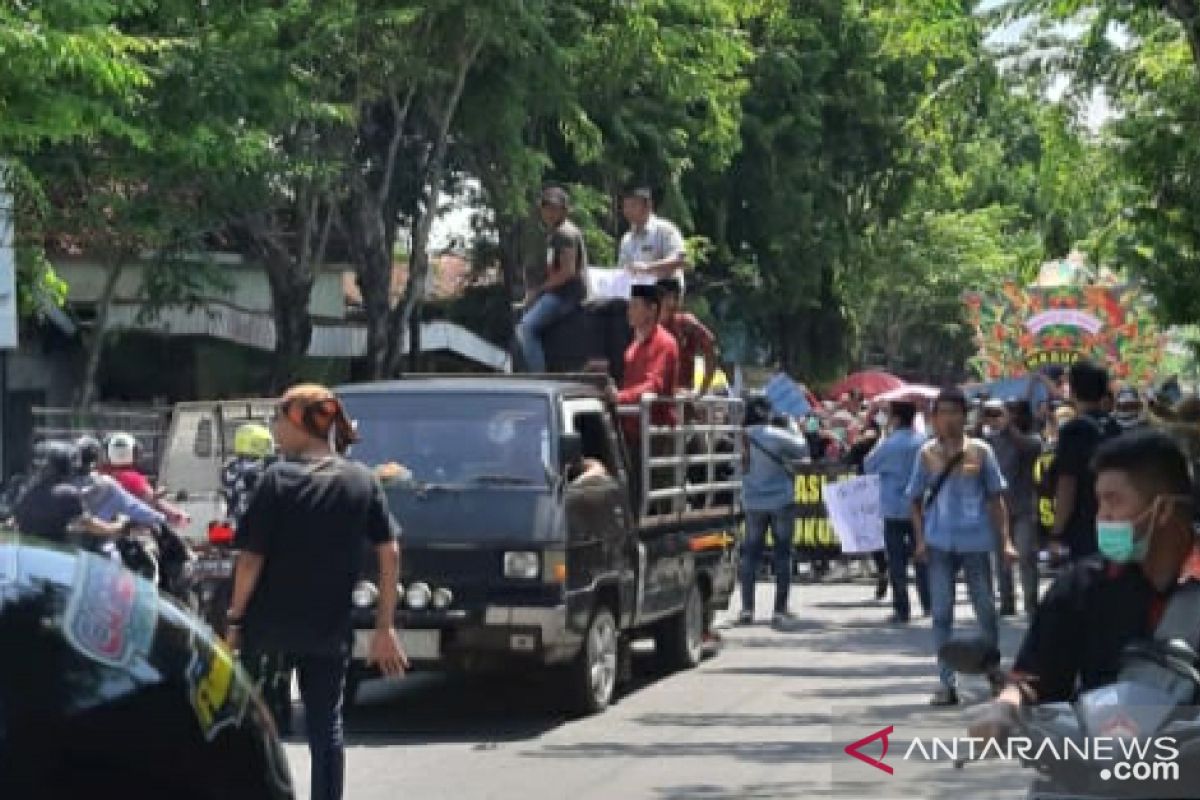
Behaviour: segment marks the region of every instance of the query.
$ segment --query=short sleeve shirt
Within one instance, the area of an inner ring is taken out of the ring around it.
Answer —
[[[951,552],[991,552],[994,548],[996,533],[993,528],[988,511],[989,499],[1004,492],[1007,487],[991,448],[983,441],[967,438],[965,445],[967,453],[944,482],[932,504],[924,510],[924,533],[929,546]],[[918,455],[906,493],[909,502],[920,502],[934,486],[952,455],[944,450],[939,441],[934,440],[923,446]]]
[[[1076,478],[1076,499],[1064,532],[1064,537],[1073,558],[1091,555],[1098,551],[1095,527],[1098,504],[1095,493],[1095,475],[1091,468],[1091,462],[1097,449],[1104,439],[1119,433],[1110,417],[1099,414],[1089,414],[1070,421],[1060,429],[1054,463],[1057,477],[1070,476]]]
[[[399,536],[399,527],[390,512],[383,489],[371,471],[356,462],[332,457],[317,461],[284,461],[267,468],[237,529],[238,548],[264,556],[263,572],[245,613],[244,630],[248,648],[300,655],[333,655],[343,653],[351,635],[352,589],[361,576],[367,547],[392,541]]]
[[[588,261],[586,245],[582,232],[571,221],[564,221],[560,226],[546,234],[544,261],[530,266],[525,273],[526,288],[530,290],[540,289],[550,275],[561,269],[565,251],[574,249],[576,256],[576,274],[571,280],[554,290],[555,295],[580,303],[587,298],[587,277]]]
[[[674,314],[673,318],[663,323],[663,327],[675,338],[679,349],[679,371],[678,387],[688,389],[695,389],[695,362],[697,355],[715,344],[715,338],[711,331],[692,314],[684,312]]]
[[[679,230],[672,222],[651,214],[644,229],[640,231],[632,229],[626,232],[621,241],[619,252],[619,266],[626,267],[638,262],[652,262],[687,252],[684,240]],[[634,276],[633,283],[655,283],[657,278],[646,276]],[[677,269],[674,276],[683,288],[684,280],[683,269]]]

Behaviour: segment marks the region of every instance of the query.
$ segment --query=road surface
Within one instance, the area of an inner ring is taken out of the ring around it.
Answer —
[[[889,775],[845,755],[844,746],[891,724],[901,733],[936,725],[953,735],[965,735],[965,714],[988,694],[982,678],[962,679],[963,708],[933,711],[926,703],[936,683],[928,618],[897,628],[884,623],[891,606],[874,602],[870,585],[862,583],[797,585],[792,604],[801,614],[795,631],[773,631],[766,623],[726,629],[721,651],[694,671],[669,675],[658,674],[648,653],[635,658],[636,683],[606,714],[574,721],[555,711],[553,690],[533,677],[465,681],[413,674],[402,685],[375,681],[364,687],[364,704],[347,716],[347,799],[390,800],[401,798],[472,800],[770,800],[789,798],[963,797],[1021,797],[1029,777],[1012,764],[973,764],[960,771],[943,762]],[[308,753],[300,739],[286,746],[300,797],[308,796]],[[1019,642],[1022,621],[1002,619],[1002,648],[1009,657]],[[974,624],[961,583],[957,613],[962,630]],[[759,585],[759,609],[771,609],[771,588]],[[901,759],[903,742],[892,741],[887,763]]]

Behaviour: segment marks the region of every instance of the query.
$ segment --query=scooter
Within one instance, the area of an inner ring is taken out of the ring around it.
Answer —
[[[1187,643],[1176,639],[1165,642],[1155,641],[1127,648],[1120,681],[1081,694],[1073,703],[1055,702],[1021,708],[1018,730],[1013,733],[1030,744],[1017,749],[1022,765],[1037,772],[1028,794],[1029,800],[1111,800],[1115,798],[1200,798],[1200,713],[1194,703],[1200,680],[1195,666],[1197,655]],[[958,672],[986,676],[994,683],[1004,682],[1006,675],[1000,668],[999,650],[979,640],[947,642],[939,651],[939,657]],[[1099,741],[1108,741],[1105,752],[1111,759],[1098,759]]]

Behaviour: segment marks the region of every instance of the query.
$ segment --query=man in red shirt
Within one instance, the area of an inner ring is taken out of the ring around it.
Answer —
[[[126,491],[166,516],[169,522],[174,525],[186,525],[190,520],[187,514],[158,496],[148,479],[136,467],[138,443],[132,435],[125,433],[116,433],[109,437],[107,448],[108,463],[100,468],[101,472],[114,478]]]
[[[704,377],[697,393],[701,396],[708,394],[714,379],[717,367],[716,339],[712,332],[692,314],[680,310],[681,305],[682,287],[678,279],[672,277],[657,281],[662,301],[661,324],[676,340],[679,350],[679,369],[678,388],[690,391],[695,389],[695,359],[698,354],[703,355],[705,367]]]
[[[674,400],[679,371],[678,345],[675,340],[659,323],[661,308],[660,294],[656,285],[633,285],[628,308],[628,320],[634,332],[634,341],[625,352],[623,385],[613,398],[619,406],[637,405],[646,394]],[[640,464],[643,457],[639,415],[622,415],[621,422],[635,465]],[[673,403],[656,403],[651,410],[651,421],[654,426],[675,426],[678,421]],[[664,455],[671,450],[670,442],[658,436],[651,443],[651,455]],[[655,489],[660,475],[650,481]],[[640,477],[640,468],[635,468],[635,472]]]
[[[679,350],[676,341],[659,323],[661,300],[658,288],[653,285],[638,285],[633,287],[628,307],[628,320],[634,331],[634,341],[625,352],[623,385],[616,397],[618,405],[634,405],[640,403],[642,396],[649,394],[669,398],[674,397],[679,375]],[[656,404],[652,411],[652,419],[655,425],[673,425],[678,422],[674,407],[669,404]],[[636,418],[625,417],[625,432],[637,435]]]

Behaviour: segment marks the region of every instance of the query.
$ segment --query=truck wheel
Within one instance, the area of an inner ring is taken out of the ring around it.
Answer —
[[[669,670],[680,670],[693,668],[701,662],[703,655],[703,643],[706,621],[706,613],[705,604],[698,585],[693,583],[689,591],[683,610],[665,622],[655,636],[656,652],[663,666]]]
[[[611,702],[615,693],[618,674],[619,633],[611,610],[605,606],[599,606],[596,610],[587,631],[579,655],[571,668],[569,681],[572,710],[582,715],[589,715],[603,711]]]

